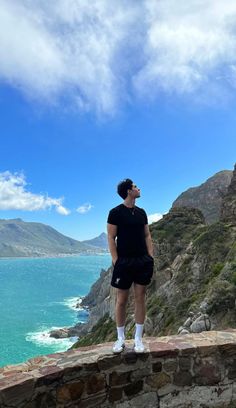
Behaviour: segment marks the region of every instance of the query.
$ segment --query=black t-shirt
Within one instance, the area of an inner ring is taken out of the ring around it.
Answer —
[[[110,210],[107,221],[110,224],[117,225],[117,252],[118,256],[139,256],[147,254],[147,248],[145,240],[144,225],[148,223],[147,216],[145,210],[136,206],[133,208],[129,208],[124,205],[125,204],[121,204],[116,207]]]

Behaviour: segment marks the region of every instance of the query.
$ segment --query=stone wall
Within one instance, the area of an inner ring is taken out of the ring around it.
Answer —
[[[122,408],[135,407],[186,408],[197,407],[208,408],[236,407],[236,330],[230,329],[223,331],[207,331],[202,333],[170,336],[156,338],[152,337],[143,338],[147,349],[143,354],[135,354],[132,349],[132,340],[127,341],[127,348],[120,355],[114,355],[111,351],[112,342],[34,358],[29,360],[22,364],[0,368],[0,407],[38,408],[59,408],[70,407],[77,408],[113,407]]]

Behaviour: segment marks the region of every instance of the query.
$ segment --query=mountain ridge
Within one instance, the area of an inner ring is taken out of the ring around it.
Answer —
[[[19,218],[13,219],[0,219],[0,257],[32,257],[55,256],[59,256],[85,253],[86,254],[91,254],[103,252],[106,252],[106,249],[97,245],[89,245],[89,243],[79,241],[64,235],[49,225],[36,222],[26,222]],[[94,238],[93,242],[99,242]]]
[[[202,211],[207,223],[210,224],[216,221],[220,218],[220,212],[223,198],[226,193],[231,181],[233,173],[231,170],[223,170],[216,173],[198,186],[192,187],[183,192],[177,197],[173,203],[171,208],[180,207],[186,207],[197,208]]]

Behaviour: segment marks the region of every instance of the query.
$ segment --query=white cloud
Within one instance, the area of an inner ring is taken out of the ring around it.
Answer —
[[[53,198],[40,194],[34,194],[26,190],[27,183],[25,177],[22,173],[12,173],[8,171],[0,173],[0,210],[13,210],[34,211],[50,209],[51,207],[55,207],[57,212],[63,215],[67,215],[71,212],[62,205],[63,198]]]
[[[151,224],[160,220],[161,218],[162,220],[163,215],[159,213],[156,213],[148,215],[148,224]]]
[[[115,4],[107,0],[95,0],[91,3],[80,0],[10,0],[2,0],[0,11],[0,79],[17,88],[30,98],[45,100],[49,103],[59,104],[65,102],[72,107],[81,111],[94,111],[98,114],[115,114],[120,105],[137,97],[154,99],[161,95],[189,96],[194,100],[210,103],[213,95],[217,100],[230,98],[236,87],[236,2],[232,0],[225,2],[218,0],[139,0],[121,0]]]
[[[87,213],[87,212],[91,210],[91,208],[95,207],[89,203],[86,203],[78,207],[76,211],[80,213],[81,214]]]

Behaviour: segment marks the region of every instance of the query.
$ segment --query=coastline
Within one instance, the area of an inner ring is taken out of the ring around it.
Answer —
[[[66,258],[70,257],[89,256],[103,256],[111,254],[108,252],[110,251],[105,252],[104,250],[103,252],[89,253],[82,253],[64,254],[53,255],[31,256],[14,256],[4,257],[0,256],[0,261],[3,260],[25,259],[23,260],[27,259],[49,259]]]

